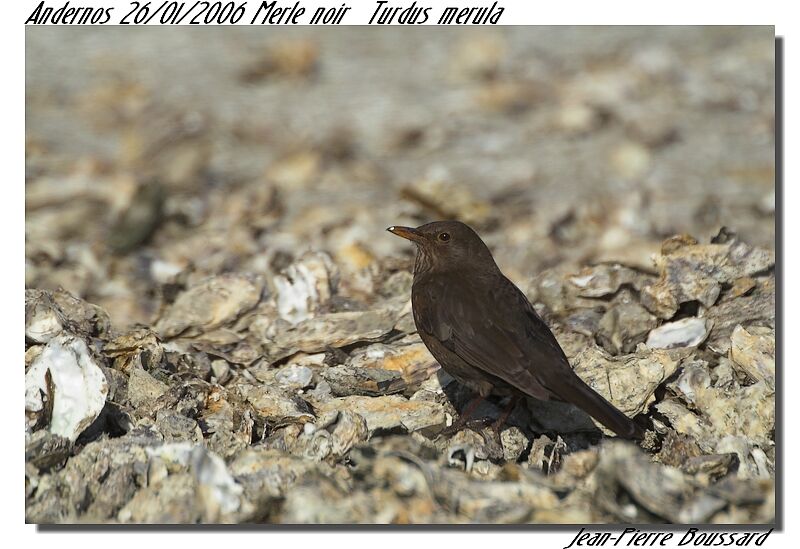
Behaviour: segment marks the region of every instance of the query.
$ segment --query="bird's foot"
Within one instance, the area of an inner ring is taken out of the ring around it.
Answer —
[[[487,427],[489,427],[493,424],[490,417],[484,417],[482,418],[477,418],[470,420],[465,423],[465,427],[477,432],[481,431]]]
[[[460,430],[463,425],[463,422],[456,421],[453,424],[439,432],[436,438],[448,438],[456,434]]]
[[[562,460],[562,456],[567,452],[567,445],[560,435],[558,435],[556,441],[553,445],[549,455],[546,458],[544,466],[544,474],[549,475],[556,473],[561,468]]]
[[[501,431],[502,431],[506,424],[506,418],[501,417],[496,420],[492,422],[488,425],[491,430],[499,435]]]
[[[439,433],[439,437],[450,437],[465,429],[469,429],[480,433],[485,427],[489,425],[490,418],[471,419],[461,416],[450,426],[446,428]]]
[[[452,425],[441,432],[440,436],[448,437],[454,435],[462,430],[467,429],[483,434],[488,429],[492,434],[493,439],[499,444],[501,440],[500,433],[506,425],[508,418],[516,403],[516,399],[513,399],[511,403],[501,415],[493,422],[491,417],[473,418],[469,418],[467,414],[462,414]]]

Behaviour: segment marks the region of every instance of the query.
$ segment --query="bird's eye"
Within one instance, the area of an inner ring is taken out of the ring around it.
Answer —
[[[438,239],[444,242],[446,242],[450,240],[450,234],[446,232],[439,233],[438,238]]]

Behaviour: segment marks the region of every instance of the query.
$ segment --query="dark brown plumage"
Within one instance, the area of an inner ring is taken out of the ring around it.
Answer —
[[[421,339],[445,371],[484,398],[492,394],[527,395],[538,399],[570,402],[582,409],[618,435],[627,438],[643,438],[642,429],[590,387],[575,374],[558,342],[522,292],[502,274],[486,245],[468,225],[454,221],[439,221],[413,228],[391,226],[388,231],[417,243],[417,249],[412,290],[413,317]]]

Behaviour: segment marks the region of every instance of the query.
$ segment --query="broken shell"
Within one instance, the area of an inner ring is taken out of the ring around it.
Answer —
[[[516,462],[527,448],[530,441],[520,429],[512,426],[512,427],[502,430],[500,434],[501,441],[504,457],[505,462]]]
[[[110,328],[110,322],[107,314],[100,307],[86,302],[61,289],[50,291],[31,289],[25,289],[25,312],[26,338],[36,343],[45,343],[62,331],[67,323],[71,333],[86,337],[106,334]]]
[[[377,343],[357,350],[348,358],[347,365],[358,368],[377,368],[385,370],[399,372],[406,383],[411,385],[423,382],[440,368],[424,345],[416,338],[413,343],[388,345]]]
[[[643,412],[653,399],[653,394],[657,387],[677,370],[680,360],[668,351],[658,350],[650,352],[638,351],[634,354],[617,357],[612,357],[595,347],[587,349],[572,359],[573,368],[581,378],[618,408],[630,416]]]
[[[733,297],[740,297],[748,294],[756,287],[757,283],[754,279],[748,276],[744,276],[736,279],[733,283],[729,294]]]
[[[774,252],[750,246],[733,238],[722,243],[705,245],[686,243],[677,248],[671,247],[668,254],[664,254],[658,259],[662,276],[658,281],[642,289],[642,304],[655,314],[665,319],[673,316],[681,303],[697,300],[706,307],[712,307],[721,293],[721,284],[730,283],[741,277],[754,275],[769,269],[774,265]]]
[[[162,382],[157,380],[142,368],[133,368],[130,372],[127,391],[128,399],[133,406],[137,408],[150,405],[168,390],[168,386]]]
[[[307,253],[296,262],[290,265],[279,275],[272,278],[276,289],[276,297],[278,313],[284,319],[294,324],[312,317],[319,309],[327,304],[336,288],[338,276],[334,263],[326,253]]]
[[[648,280],[652,280],[652,276],[621,265],[611,264],[603,264],[586,268],[569,278],[569,282],[580,290],[578,295],[583,297],[598,298],[616,293],[624,285],[629,285],[637,290],[641,289]]]
[[[774,392],[763,381],[746,387],[713,385],[707,364],[702,361],[694,361],[683,365],[683,370],[678,378],[670,386],[694,411],[675,400],[665,400],[656,404],[656,408],[669,419],[672,425],[678,432],[691,435],[706,453],[721,453],[735,451],[719,446],[721,440],[729,436],[742,436],[748,449],[742,453],[749,454],[751,447],[769,447],[770,435],[774,426]]]
[[[445,425],[446,420],[443,407],[435,403],[420,401],[412,401],[396,395],[374,397],[352,396],[332,399],[321,404],[320,410],[324,412],[332,410],[351,410],[364,418],[370,432],[389,430],[400,428],[406,432],[421,431],[432,433],[440,431]]]
[[[65,316],[55,304],[49,293],[38,290],[26,290],[25,307],[25,337],[35,343],[46,343],[61,332],[66,321]]]
[[[613,305],[598,322],[597,336],[598,342],[606,349],[614,354],[629,353],[635,350],[637,345],[645,340],[648,330],[656,325],[656,318],[643,307],[633,300]]]
[[[775,389],[775,343],[774,330],[753,326],[746,330],[740,325],[735,328],[731,336],[731,359],[747,373],[752,379],[765,382],[770,388]]]
[[[50,417],[46,419],[50,432],[73,441],[97,418],[104,406],[108,390],[108,382],[83,340],[67,335],[52,337],[25,375],[25,394],[26,414],[36,417],[49,408]]]
[[[182,293],[159,320],[156,324],[156,330],[164,337],[168,338],[180,335],[194,335],[216,328],[234,320],[257,304],[261,297],[262,283],[257,279],[243,275],[227,274],[210,278]]]
[[[279,370],[275,375],[275,379],[282,385],[290,388],[301,389],[308,387],[311,383],[313,375],[313,371],[308,367],[295,364],[292,364]]]
[[[331,454],[339,458],[344,457],[355,445],[367,440],[369,434],[369,430],[366,421],[360,414],[346,410],[339,411],[335,422],[326,428],[331,432]]]
[[[389,332],[394,326],[397,314],[391,310],[383,309],[373,311],[332,313],[321,315],[301,322],[277,334],[268,345],[270,358],[272,362],[301,351],[308,353],[317,353],[325,350],[329,347],[339,348],[360,341],[375,341]]]
[[[705,312],[705,317],[714,323],[706,345],[720,355],[727,355],[730,349],[731,336],[737,325],[750,326],[751,324],[768,325],[773,324],[775,317],[775,291],[774,278],[770,277],[761,280],[755,289],[747,295],[734,299],[722,300]]]
[[[218,360],[211,361],[211,369],[214,377],[219,384],[223,385],[231,379],[231,371],[229,363],[225,360],[220,359]]]
[[[290,423],[305,423],[313,420],[314,416],[309,409],[308,405],[301,399],[293,395],[284,392],[276,388],[262,386],[260,387],[250,387],[243,389],[246,393],[246,398],[252,405],[257,416],[263,420],[273,425],[284,425]]]
[[[358,368],[346,365],[342,365],[323,369],[320,375],[329,385],[334,396],[362,395],[377,396],[403,392],[409,385],[402,379],[400,372],[386,370],[375,368]]]
[[[114,368],[127,374],[135,367],[149,369],[155,368],[162,362],[164,355],[164,350],[157,335],[148,329],[138,329],[118,337],[108,342],[103,349],[103,354],[114,360]]]
[[[709,322],[703,319],[694,317],[689,317],[673,322],[664,324],[650,331],[646,343],[647,347],[657,349],[671,349],[681,347],[694,347],[701,344],[707,337],[709,330]]]
[[[679,469],[651,463],[635,445],[619,442],[610,442],[602,445],[599,463],[592,473],[596,480],[598,503],[616,515],[641,522],[644,517],[637,508],[632,509],[634,515],[629,515],[626,509],[619,504],[617,498],[621,488],[635,501],[651,514],[679,523],[683,518],[681,514],[684,508],[684,504],[693,491],[693,486]],[[660,490],[652,490],[651,486],[659,486]],[[706,515],[702,520],[708,520]]]
[[[25,450],[25,458],[27,463],[30,463],[40,470],[47,470],[59,463],[63,462],[69,457],[73,443],[68,439],[61,436],[52,434],[48,431],[42,429],[33,433],[30,437],[26,437]]]

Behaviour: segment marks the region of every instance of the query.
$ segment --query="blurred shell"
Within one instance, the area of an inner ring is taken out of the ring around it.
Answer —
[[[595,495],[599,504],[623,520],[638,522],[651,521],[636,507],[623,505],[618,500],[619,494],[623,491],[648,512],[672,522],[683,522],[688,519],[684,515],[686,502],[690,501],[694,488],[689,478],[678,469],[651,463],[641,451],[633,445],[617,442],[610,442],[603,445],[600,454],[600,460],[594,472],[596,491]],[[707,516],[693,517],[702,523],[717,509],[711,509]],[[653,490],[651,486],[659,486],[659,490]]]
[[[490,220],[491,212],[491,205],[475,197],[466,186],[457,184],[435,175],[425,179],[421,179],[403,188],[401,192],[402,196],[418,205],[424,210],[430,212],[435,217],[447,219],[458,219],[470,224],[481,226]]]
[[[247,83],[254,84],[271,77],[290,78],[305,78],[313,75],[317,68],[319,55],[318,48],[314,42],[306,40],[282,40],[265,47],[259,56],[241,70],[240,79]]]

